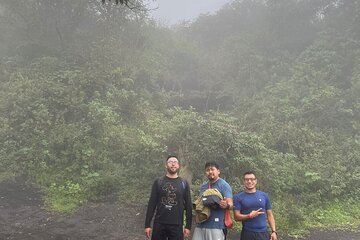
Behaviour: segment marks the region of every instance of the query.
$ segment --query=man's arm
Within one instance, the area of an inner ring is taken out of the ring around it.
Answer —
[[[228,208],[231,209],[233,208],[233,198],[232,189],[230,185],[226,182],[221,192],[224,198],[223,199],[220,203],[220,207],[224,209]]]
[[[271,209],[269,209],[266,211],[267,215],[268,222],[269,224],[272,232],[271,235],[271,240],[276,240],[277,238],[276,227],[275,223],[275,219],[273,213]]]
[[[154,214],[156,208],[157,202],[157,181],[159,180],[155,180],[152,186],[152,188],[150,196],[148,203],[146,215],[145,222],[145,228],[150,228],[150,224]]]
[[[184,237],[186,238],[190,237],[191,230],[192,224],[192,204],[191,197],[190,186],[188,182],[186,180],[186,185],[185,189],[184,200],[186,215],[186,224],[184,230]]]
[[[237,210],[234,210],[234,219],[237,221],[245,221],[256,217],[265,213],[263,211],[260,207],[258,210],[254,210],[249,213],[251,214],[243,214],[239,212],[241,211]]]
[[[234,213],[234,217],[235,221],[243,221],[248,219],[247,216],[248,215],[241,214],[239,210],[234,210],[233,213]]]
[[[231,209],[233,208],[233,198],[226,198],[227,206],[230,210]]]

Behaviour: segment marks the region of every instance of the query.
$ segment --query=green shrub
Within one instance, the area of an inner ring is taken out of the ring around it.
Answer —
[[[69,180],[64,182],[64,183],[60,185],[53,182],[47,190],[46,204],[52,209],[59,212],[70,212],[72,211],[85,201],[86,201],[84,191],[79,184],[73,182]]]

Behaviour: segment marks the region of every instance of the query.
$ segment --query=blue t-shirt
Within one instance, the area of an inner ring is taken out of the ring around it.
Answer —
[[[265,214],[260,215],[252,219],[249,219],[243,222],[242,220],[243,230],[247,231],[258,232],[267,232],[267,220],[266,211],[272,208],[269,197],[265,192],[259,191],[255,191],[257,192],[251,193],[242,192],[234,196],[234,209],[240,211],[241,214],[249,214],[253,210],[257,210],[261,207]]]
[[[216,209],[211,209],[211,211],[209,219],[197,225],[197,226],[201,228],[218,229],[223,229],[225,228],[224,221],[225,209],[218,208]],[[210,188],[216,188],[221,193],[224,198],[233,198],[232,191],[231,187],[230,186],[226,181],[221,178],[219,178],[215,183],[211,183]],[[201,194],[206,190],[209,188],[209,182],[206,182],[201,185],[200,191],[200,195]]]

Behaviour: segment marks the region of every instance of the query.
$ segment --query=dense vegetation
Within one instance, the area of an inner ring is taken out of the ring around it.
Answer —
[[[48,206],[58,211],[70,211],[86,201],[117,192],[120,200],[136,204],[139,194],[148,194],[152,180],[163,173],[163,160],[166,153],[176,151],[183,162],[182,174],[192,181],[194,194],[203,177],[203,165],[208,160],[217,160],[222,165],[222,174],[231,184],[235,192],[241,191],[241,174],[248,169],[256,170],[260,178],[260,188],[271,195],[280,231],[297,234],[312,227],[358,227],[360,223],[360,134],[360,0],[270,0],[234,1],[214,15],[203,15],[193,22],[179,25],[170,29],[158,25],[148,18],[146,12],[133,10],[121,5],[84,0],[72,1],[20,0],[0,2],[0,122],[0,181],[21,175],[32,179],[43,188]]]

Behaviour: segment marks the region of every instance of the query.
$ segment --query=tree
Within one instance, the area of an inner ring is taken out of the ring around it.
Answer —
[[[140,0],[114,0],[115,4],[119,4],[124,5],[128,8],[133,10],[137,10],[146,11],[146,9],[142,3],[144,1]],[[105,4],[106,0],[101,0],[103,4]],[[107,1],[111,2],[111,0],[109,0]]]

